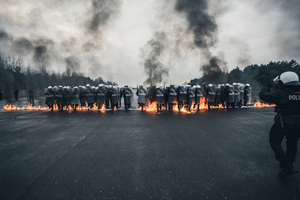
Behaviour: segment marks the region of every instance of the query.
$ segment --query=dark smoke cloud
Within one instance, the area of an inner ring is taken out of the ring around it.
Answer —
[[[47,54],[47,47],[45,46],[36,46],[34,49],[34,61],[35,59],[36,63],[41,64],[45,64],[46,62],[49,58]]]
[[[216,41],[216,37],[217,25],[214,19],[214,17],[209,15],[208,12],[208,4],[206,0],[177,0],[175,8],[177,12],[182,12],[186,14],[186,18],[188,22],[189,26],[189,30],[193,32],[194,36],[194,44],[198,47],[204,49],[208,48],[212,46],[213,46]]]
[[[31,52],[34,48],[33,44],[32,43],[32,42],[25,38],[19,38],[15,40],[13,44],[13,47],[17,53],[17,54],[22,55],[26,55],[30,53],[31,53]]]
[[[1,40],[4,41],[8,40],[8,35],[5,31],[1,30],[0,31],[0,42]]]
[[[167,67],[161,62],[161,58],[165,48],[165,44],[164,43],[166,42],[167,38],[166,34],[163,32],[156,32],[153,38],[149,41],[148,42],[146,46],[143,50],[148,52],[147,53],[144,63],[144,69],[148,77],[144,84],[149,84],[152,86],[156,84],[164,82],[163,81],[163,77],[165,77],[169,75],[169,71]]]
[[[202,81],[206,82],[207,83],[212,83],[216,84],[223,83],[226,81],[225,78],[225,74],[227,71],[227,64],[224,60],[224,56],[221,52],[219,56],[208,56],[209,58],[209,62],[208,60],[207,64],[204,64],[201,69],[203,72],[203,76]]]
[[[78,72],[78,71],[80,68],[80,60],[77,58],[73,56],[67,58],[65,59],[66,65],[66,67],[67,71],[66,69],[67,76],[71,76],[74,73]]]
[[[32,61],[35,63],[31,63],[39,67],[44,69],[50,64],[50,60],[53,53],[49,53],[49,50],[51,50],[55,44],[53,40],[46,37],[39,37],[38,39],[21,37],[22,38],[15,38],[11,35],[8,35],[5,31],[1,30],[0,31],[0,42],[7,45],[12,49],[14,54],[21,56],[32,55]]]
[[[222,61],[220,57],[212,56],[211,51],[210,53],[210,48],[214,46],[217,41],[217,25],[214,16],[210,15],[208,11],[208,0],[177,0],[175,8],[177,12],[185,13],[188,24],[188,29],[193,32],[194,38],[194,45],[202,51],[203,57],[206,63],[202,65],[200,70],[202,71],[204,76],[208,79],[214,80],[219,79],[219,76],[222,72],[221,65],[226,65],[224,61]]]
[[[94,33],[98,33],[108,24],[111,17],[116,14],[119,9],[120,5],[120,0],[93,0],[92,3],[91,9],[90,10],[91,16],[87,23],[87,28],[89,32]]]
[[[208,64],[204,64],[202,67],[203,71],[203,74],[207,76],[213,76],[220,73],[221,71],[222,73],[222,71],[220,67],[220,63],[222,62],[218,57],[214,56],[212,57],[211,57]]]

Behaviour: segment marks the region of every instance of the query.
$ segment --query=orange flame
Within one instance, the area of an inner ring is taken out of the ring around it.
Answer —
[[[143,107],[143,111],[150,112],[157,112],[157,102],[155,101],[151,103],[149,103],[149,100],[144,107]],[[139,107],[136,109],[141,111],[142,109],[141,107]],[[162,110],[165,110],[164,106],[163,108],[162,106]]]
[[[4,110],[7,111],[25,110],[34,111],[49,111],[52,109],[47,106],[31,106],[33,105],[29,103],[27,106],[28,107],[16,107],[16,106],[12,104],[8,104],[3,107]],[[63,107],[64,112],[65,111],[67,110],[70,112],[74,111],[72,110],[81,111],[90,111],[88,110],[95,111],[101,111],[102,113],[105,112],[105,107],[104,103],[100,109],[99,109],[95,103],[92,108],[76,106],[76,109],[72,109],[74,108],[70,105],[66,106],[68,107]],[[53,111],[57,111],[59,110],[59,106],[56,104],[54,104],[53,107]]]
[[[274,107],[277,105],[273,104],[263,103],[258,100],[257,100],[253,106],[255,108],[270,107]]]
[[[178,106],[179,105],[173,105],[173,107],[172,111],[178,113],[184,113],[189,114],[194,113],[198,111],[198,107],[196,106],[191,106],[190,110],[185,106],[183,106],[179,111]],[[157,112],[157,102],[155,101],[151,103],[148,100],[147,103],[144,105],[143,110],[144,111],[149,112],[153,112],[151,113]],[[202,110],[208,110],[208,106],[206,105],[205,104],[204,100],[201,100],[200,102],[199,109]],[[142,109],[143,108],[139,107],[136,109],[141,111]],[[162,106],[162,110],[166,110],[166,107]]]

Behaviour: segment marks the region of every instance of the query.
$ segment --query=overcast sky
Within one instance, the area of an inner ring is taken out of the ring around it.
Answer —
[[[218,57],[220,70],[230,70],[238,66],[242,69],[250,64],[265,64],[271,61],[294,60],[300,61],[300,33],[299,29],[300,9],[299,0],[210,0],[110,0],[92,0],[88,1],[72,0],[51,0],[47,1],[35,0],[0,0],[0,51],[5,54],[23,58],[24,64],[36,68],[44,68],[50,72],[64,72],[67,68],[72,72],[81,72],[92,78],[101,77],[105,80],[110,80],[116,82],[121,86],[125,84],[133,85],[142,84],[149,79],[149,73],[153,73],[156,84],[179,84],[194,78],[199,78],[203,75],[202,65],[206,65],[212,57]],[[192,20],[191,16],[196,16],[196,22]],[[201,19],[202,15],[207,21]]]

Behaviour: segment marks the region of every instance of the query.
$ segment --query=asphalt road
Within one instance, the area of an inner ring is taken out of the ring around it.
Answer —
[[[192,114],[171,113],[167,111],[156,114],[134,110],[130,111],[120,110],[114,112],[110,111],[104,113],[91,111],[87,112],[16,111],[6,112],[0,109],[0,200],[27,199],[127,199],[192,199],[281,200],[300,200],[300,185],[299,174],[293,175],[283,179],[278,178],[279,167],[268,143],[268,133],[273,121],[273,108],[246,108],[226,111],[221,109],[215,109]],[[298,151],[298,160],[295,164],[295,168],[300,171]]]

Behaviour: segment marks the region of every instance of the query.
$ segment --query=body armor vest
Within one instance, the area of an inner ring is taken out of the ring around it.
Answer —
[[[287,88],[283,90],[286,95],[286,97],[284,103],[280,104],[277,105],[277,112],[283,116],[300,115],[300,88],[297,88],[297,90],[293,89]]]

